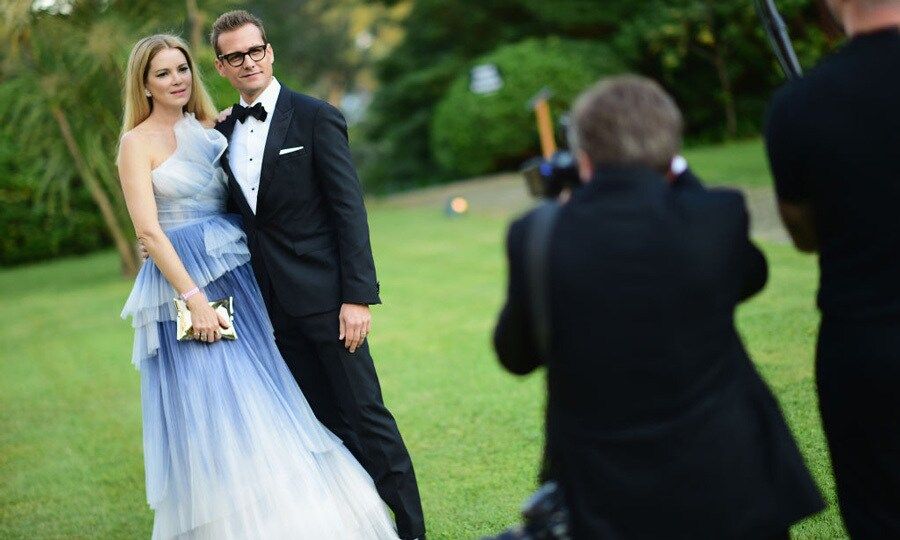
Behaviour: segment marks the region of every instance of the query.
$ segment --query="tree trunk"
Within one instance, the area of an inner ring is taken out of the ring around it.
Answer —
[[[71,130],[71,126],[66,115],[58,105],[51,105],[51,110],[71,157],[82,180],[85,184],[94,202],[100,211],[108,231],[112,237],[120,256],[123,273],[128,276],[135,276],[140,265],[139,258],[133,242],[128,240],[114,208],[110,201],[99,180],[87,164]]]
[[[191,46],[194,52],[193,54],[197,54],[203,43],[203,30],[204,14],[199,9],[196,0],[186,0],[187,17],[190,29],[190,38]]]
[[[726,46],[722,41],[715,23],[713,8],[708,2],[707,9],[708,24],[713,35],[712,56],[713,64],[717,73],[722,93],[722,99],[726,123],[726,134],[729,139],[735,138],[737,134],[737,117],[732,82],[727,70],[727,51]]]
[[[714,48],[714,62],[720,83],[722,92],[722,98],[726,122],[726,133],[728,138],[734,138],[737,134],[737,117],[733,90],[731,80],[727,72],[727,66],[724,57],[724,53],[717,44]]]

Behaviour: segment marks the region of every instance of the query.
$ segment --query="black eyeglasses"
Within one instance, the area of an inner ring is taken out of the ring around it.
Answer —
[[[243,52],[234,52],[217,56],[218,59],[223,60],[233,67],[239,67],[244,63],[245,57],[249,55],[253,61],[259,61],[263,59],[267,51],[267,44],[262,44],[264,45],[255,46]]]

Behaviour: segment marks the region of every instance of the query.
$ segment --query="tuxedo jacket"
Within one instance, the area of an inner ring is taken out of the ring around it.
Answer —
[[[574,519],[575,538],[759,538],[785,531],[792,518],[820,509],[821,501],[773,398],[753,367],[733,324],[736,304],[762,289],[768,275],[764,257],[748,238],[748,217],[741,193],[729,190],[707,190],[688,172],[671,185],[654,171],[636,168],[607,168],[578,190],[557,215],[548,249],[549,359],[539,358],[531,318],[531,293],[526,278],[526,249],[532,213],[513,223],[508,234],[509,294],[493,337],[500,362],[512,372],[525,374],[546,363],[548,370],[547,448],[553,475],[561,484]]]
[[[252,211],[229,165],[227,153],[220,160],[229,177],[229,210],[242,214],[254,271],[267,306],[276,301],[291,315],[298,317],[337,309],[343,303],[376,304],[380,302],[362,190],[351,158],[345,121],[339,110],[325,102],[293,91],[282,85],[272,116],[263,154],[256,212]],[[236,121],[233,115],[216,127],[229,139]],[[299,151],[279,155],[280,149],[302,147]]]

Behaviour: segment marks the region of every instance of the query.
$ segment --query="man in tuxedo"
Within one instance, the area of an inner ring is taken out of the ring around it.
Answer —
[[[210,37],[217,56],[216,69],[240,92],[241,101],[217,128],[229,139],[229,147],[221,162],[229,176],[231,208],[242,215],[254,271],[274,327],[277,345],[319,420],[337,435],[370,474],[381,497],[394,512],[400,538],[425,537],[424,520],[413,466],[392,414],[386,409],[366,339],[371,321],[369,306],[380,302],[362,192],[349,152],[345,121],[337,109],[320,100],[291,91],[273,77],[274,51],[258,18],[245,11],[231,11],[217,18]]]
[[[853,538],[900,538],[900,308],[900,219],[898,213],[900,190],[900,0],[828,0],[828,4],[848,35],[850,40],[799,79],[780,87],[771,102],[766,129],[767,148],[781,215],[798,251],[817,252],[820,271],[818,306],[822,314],[816,354],[816,378],[821,416],[831,455],[839,504],[848,531]]]
[[[666,177],[680,148],[682,118],[673,100],[655,83],[637,76],[611,77],[585,93],[574,106],[572,143],[583,183],[550,221],[542,288],[534,285],[534,238],[547,208],[535,210],[512,224],[507,239],[509,291],[493,337],[500,362],[513,373],[526,374],[546,364],[549,390],[546,434],[551,476],[559,483],[571,513],[574,539],[681,538],[785,539],[790,524],[822,508],[823,503],[772,396],[751,363],[732,322],[736,305],[761,290],[767,278],[766,261],[748,239],[748,218],[742,196],[733,190],[706,190],[689,171],[678,170]],[[543,318],[534,312],[535,304],[545,306]]]

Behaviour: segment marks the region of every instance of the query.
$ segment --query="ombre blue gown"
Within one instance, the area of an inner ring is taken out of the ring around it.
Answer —
[[[210,300],[234,296],[236,340],[208,343],[176,341],[173,299],[178,295],[150,259],[143,264],[121,316],[131,317],[135,332],[133,363],[140,369],[147,499],[155,514],[153,538],[377,539],[396,538],[394,527],[370,477],[336,436],[318,422],[284,362],[274,342],[273,331],[249,262],[250,257],[238,216],[225,214],[228,181],[218,162],[228,143],[219,132],[204,128],[191,114],[175,124],[176,152],[151,173],[159,221],[191,277]]]

